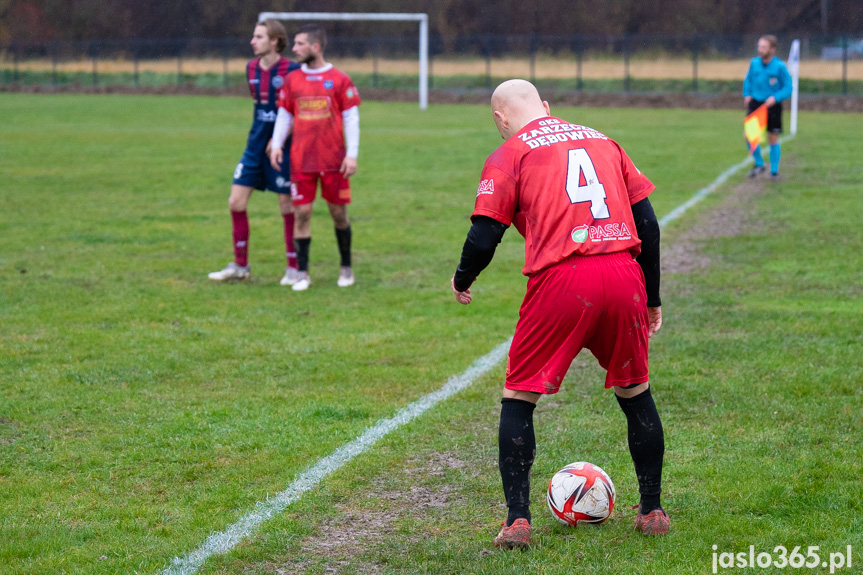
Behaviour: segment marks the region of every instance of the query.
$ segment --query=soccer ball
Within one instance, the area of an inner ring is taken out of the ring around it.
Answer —
[[[597,525],[606,520],[612,513],[616,496],[614,485],[609,477],[599,466],[586,462],[575,462],[564,467],[553,476],[547,489],[547,500],[550,511],[557,520],[566,525],[592,524]]]

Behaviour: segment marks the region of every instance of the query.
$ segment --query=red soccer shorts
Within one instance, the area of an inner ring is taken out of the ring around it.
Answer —
[[[292,172],[292,202],[297,205],[310,204],[315,200],[318,179],[321,181],[321,187],[322,197],[329,203],[345,205],[351,203],[351,192],[348,178],[345,178],[339,171],[328,171],[324,172]]]
[[[628,252],[570,258],[530,277],[507,361],[506,389],[552,394],[557,392],[572,362],[582,348],[588,348],[607,372],[605,387],[633,385],[648,382],[648,322],[645,285],[642,270]]]

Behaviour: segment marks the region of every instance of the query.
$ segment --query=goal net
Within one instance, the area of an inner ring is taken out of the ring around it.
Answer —
[[[424,13],[326,13],[304,12],[260,12],[258,22],[268,19],[285,20],[310,20],[321,21],[325,20],[354,21],[415,21],[419,23],[419,106],[421,110],[426,110],[428,103],[428,53],[429,49],[428,30],[428,15]]]

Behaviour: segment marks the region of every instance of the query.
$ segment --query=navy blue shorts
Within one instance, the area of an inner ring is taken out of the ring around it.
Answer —
[[[234,172],[233,184],[251,187],[260,190],[266,190],[282,194],[291,194],[291,189],[289,159],[285,152],[281,170],[275,170],[271,165],[268,157],[262,153],[252,153],[247,148],[241,160],[237,165]]]

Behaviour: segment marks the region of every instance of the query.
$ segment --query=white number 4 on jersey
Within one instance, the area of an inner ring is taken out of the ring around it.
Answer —
[[[605,200],[606,196],[603,184],[599,182],[592,160],[583,148],[569,149],[566,183],[566,192],[572,204],[590,202],[590,208],[594,219],[603,219],[611,217]],[[582,173],[584,177],[585,184],[580,184]]]

